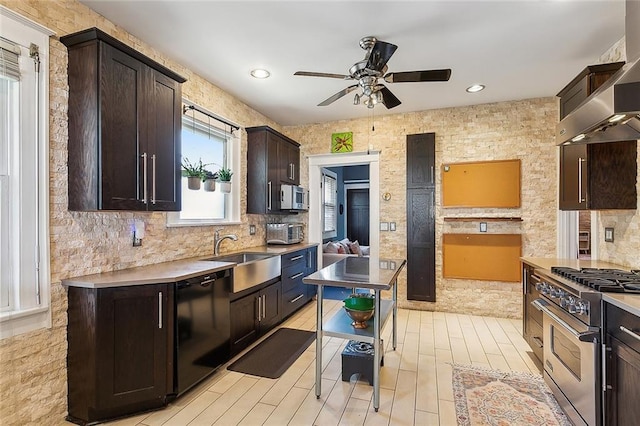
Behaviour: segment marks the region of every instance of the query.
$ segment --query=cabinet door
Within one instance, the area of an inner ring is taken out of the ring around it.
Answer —
[[[640,384],[640,354],[618,340],[608,335],[611,349],[608,355],[606,372],[607,388],[605,395],[605,424],[610,425],[628,426],[637,425],[640,418]]]
[[[559,206],[560,210],[583,210],[587,209],[587,192],[588,188],[587,173],[587,145],[568,145],[560,146],[560,177],[559,200]]]
[[[614,209],[637,209],[637,140],[592,144],[588,145],[588,202],[588,208],[593,210]]]
[[[168,286],[164,284],[104,289],[98,291],[96,341],[98,355],[96,368],[98,376],[96,399],[99,410],[107,416],[133,412],[132,406],[140,404],[136,409],[162,405],[168,393],[167,384],[167,372],[168,354],[173,352],[168,343]],[[127,407],[124,412],[116,407]]]
[[[100,106],[100,134],[99,139],[101,158],[100,175],[97,180],[101,186],[101,200],[100,209],[111,210],[146,210],[143,177],[143,159],[140,142],[147,140],[147,126],[143,124],[144,74],[146,66],[130,56],[104,43],[101,43]]]
[[[267,331],[279,323],[282,317],[281,299],[282,289],[281,282],[279,281],[265,288],[261,292],[262,304],[261,313],[260,330],[261,334]]]
[[[180,172],[181,152],[180,148],[181,116],[180,112],[181,98],[181,85],[174,80],[159,72],[148,68],[149,83],[147,89],[147,100],[145,110],[147,117],[146,125],[149,137],[145,145],[147,166],[147,197],[149,210],[164,211],[179,211],[181,204],[181,177]]]
[[[300,163],[299,158],[299,147],[296,146],[284,140],[280,140],[279,150],[280,148],[279,161],[279,166],[278,166],[280,177],[280,181],[284,183],[298,185],[300,181],[299,174],[299,167]]]
[[[275,213],[279,212],[281,199],[280,194],[280,173],[279,166],[280,162],[279,155],[279,138],[275,135],[267,131],[267,172],[267,187],[265,188],[267,196],[267,200],[266,213]]]
[[[234,355],[238,353],[248,346],[257,339],[258,333],[258,325],[257,308],[259,300],[259,295],[255,292],[254,294],[246,296],[231,303],[230,308],[231,316],[230,320],[231,332],[231,354]]]

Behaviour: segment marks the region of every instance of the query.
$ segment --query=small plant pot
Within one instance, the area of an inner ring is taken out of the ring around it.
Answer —
[[[188,188],[192,190],[199,190],[201,186],[201,178],[197,176],[192,176],[194,177],[188,177]]]
[[[218,184],[221,192],[224,193],[230,193],[231,191],[231,182],[225,181],[224,182],[220,181]]]
[[[206,179],[204,182],[204,190],[210,192],[211,192],[215,191],[216,183],[215,179]]]

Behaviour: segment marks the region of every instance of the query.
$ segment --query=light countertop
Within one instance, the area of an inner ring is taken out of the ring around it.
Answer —
[[[234,267],[236,263],[206,260],[214,256],[210,255],[178,260],[115,271],[62,279],[62,285],[69,287],[103,288],[164,283],[170,283]],[[319,245],[314,243],[299,243],[301,244],[274,246],[262,246],[245,248],[232,252],[225,252],[219,256],[225,256],[240,252],[263,253],[281,255]]]
[[[553,266],[569,267],[578,269],[583,268],[608,268],[626,270],[635,269],[622,266],[617,264],[595,260],[564,259],[552,258],[544,258],[522,257],[521,261],[535,267],[548,270]],[[602,293],[603,300],[637,316],[640,316],[640,294],[610,293]]]

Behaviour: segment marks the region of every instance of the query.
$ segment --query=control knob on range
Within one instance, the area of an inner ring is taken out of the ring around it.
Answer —
[[[577,311],[576,303],[577,303],[573,297],[569,297],[569,299],[567,305],[567,309],[569,313],[576,313]]]
[[[569,296],[570,297],[562,297],[560,301],[560,305],[562,308],[566,308],[571,304],[573,303],[573,297]]]
[[[577,314],[582,315],[587,315],[588,313],[588,303],[581,301],[581,300],[576,302],[575,306],[575,310]]]

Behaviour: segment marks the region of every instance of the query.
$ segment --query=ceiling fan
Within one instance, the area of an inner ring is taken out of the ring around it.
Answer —
[[[363,94],[355,94],[354,105],[359,105],[361,100],[368,108],[372,108],[378,103],[382,103],[389,109],[394,108],[402,103],[385,85],[380,83],[379,78],[388,83],[417,82],[427,82],[448,81],[451,74],[451,69],[428,70],[386,73],[388,69],[387,63],[397,49],[396,45],[379,40],[371,35],[360,39],[359,46],[366,51],[365,59],[355,63],[349,70],[349,75],[316,72],[296,71],[293,75],[334,78],[348,80],[357,80],[357,84],[352,85],[338,92],[322,102],[317,106],[326,106],[360,87]]]

